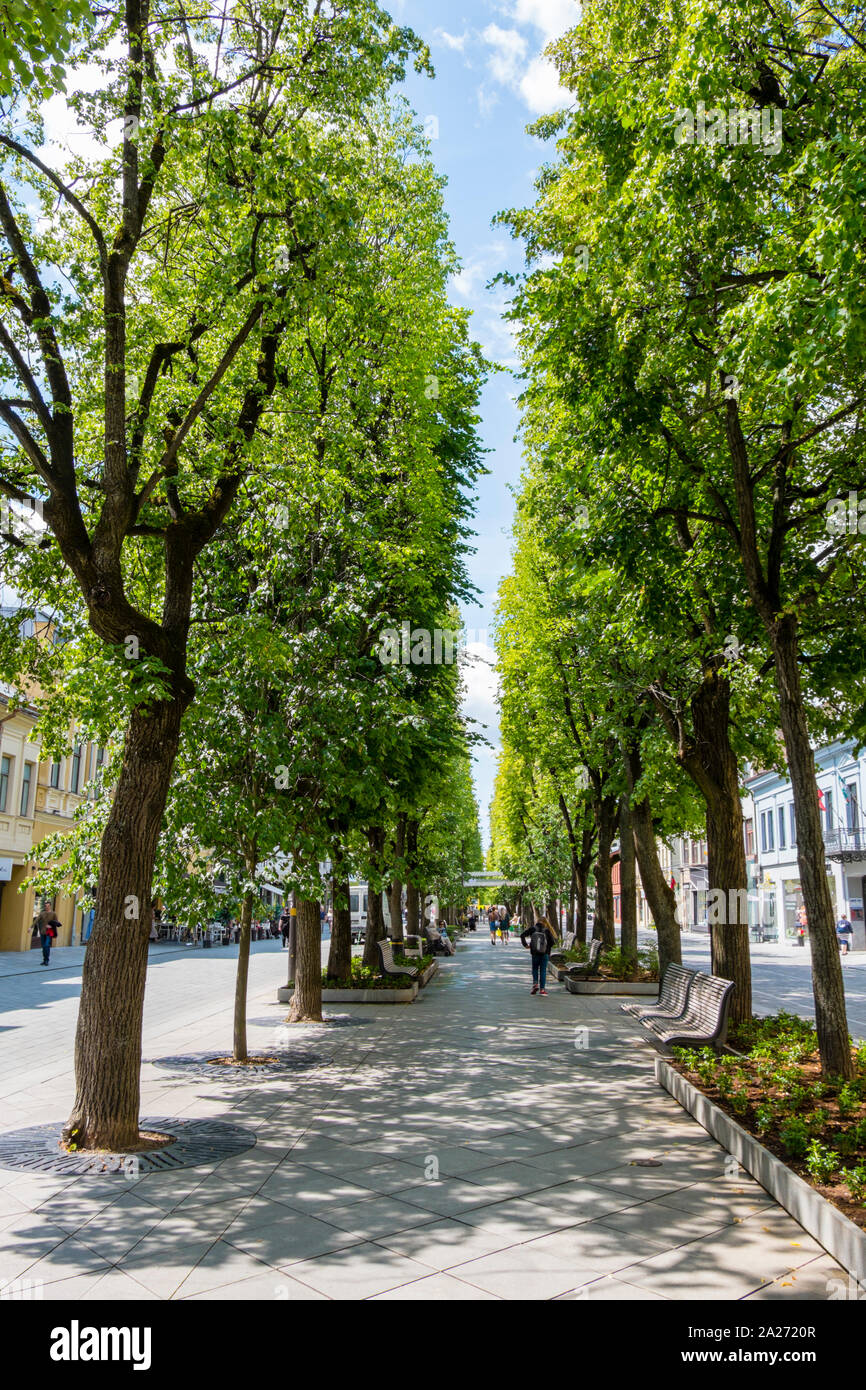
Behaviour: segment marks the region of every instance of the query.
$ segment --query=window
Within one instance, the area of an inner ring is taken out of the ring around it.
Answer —
[[[794,801],[789,803],[789,820],[790,838],[791,848],[796,847],[797,843],[796,820]]]
[[[350,893],[350,913],[357,914],[359,910],[359,893]]]
[[[778,830],[778,844],[780,849],[786,849],[786,824],[784,807],[779,806],[777,810]]]
[[[752,819],[746,819],[744,823],[745,849],[746,855],[750,857],[754,855],[755,851],[754,837],[754,824]]]
[[[831,788],[824,792],[825,816],[825,827],[828,832],[832,831],[834,827],[833,804],[833,792]]]
[[[60,782],[60,762],[52,762],[50,770],[50,786],[53,788],[59,788]]]
[[[761,813],[761,844],[763,852],[771,852],[774,848],[774,824],[772,811]]]
[[[846,788],[846,826],[848,830],[855,830],[857,826],[859,809],[858,804],[858,791],[856,782],[849,782]]]
[[[80,744],[76,744],[73,750],[70,786],[70,790],[74,793],[78,793],[80,786],[81,775],[82,747]]]
[[[24,762],[19,813],[21,817],[28,817],[30,812],[31,787],[32,787],[34,764],[29,762]]]
[[[3,755],[0,759],[0,812],[5,812],[7,807],[9,784],[11,776],[11,765],[12,761],[9,756]]]

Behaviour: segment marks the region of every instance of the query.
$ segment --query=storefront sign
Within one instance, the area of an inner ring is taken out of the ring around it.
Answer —
[[[11,877],[13,862],[12,858],[0,858],[0,882],[10,881]]]

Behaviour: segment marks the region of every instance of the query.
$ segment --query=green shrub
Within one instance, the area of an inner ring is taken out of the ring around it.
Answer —
[[[755,1122],[758,1133],[762,1135],[767,1134],[772,1128],[776,1117],[774,1108],[771,1102],[765,1102],[756,1108],[755,1113]]]
[[[866,1163],[860,1163],[856,1167],[840,1169],[840,1176],[845,1183],[853,1200],[866,1206]]]
[[[857,1087],[847,1082],[840,1088],[837,1098],[837,1102],[840,1114],[844,1119],[853,1114],[860,1107],[860,1098]]]
[[[806,1152],[809,1142],[809,1133],[808,1128],[803,1118],[799,1116],[791,1116],[780,1125],[779,1132],[780,1139],[787,1152],[794,1157],[802,1157]]]
[[[828,1121],[828,1116],[826,1111],[820,1108],[817,1108],[803,1117],[811,1135],[818,1135],[824,1132]]]
[[[811,1139],[806,1152],[806,1164],[807,1170],[816,1181],[824,1183],[830,1182],[840,1166],[840,1157],[838,1153],[816,1139]]]

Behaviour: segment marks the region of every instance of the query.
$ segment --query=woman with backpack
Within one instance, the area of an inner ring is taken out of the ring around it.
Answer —
[[[533,982],[531,993],[546,995],[546,977],[549,955],[558,938],[548,919],[542,916],[532,928],[527,928],[521,935],[521,943],[531,951],[532,974]]]

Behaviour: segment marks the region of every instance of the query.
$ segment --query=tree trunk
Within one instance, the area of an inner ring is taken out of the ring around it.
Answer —
[[[76,1094],[71,1114],[63,1132],[63,1140],[79,1149],[127,1150],[138,1146],[142,1017],[151,921],[152,877],[157,844],[178,743],[181,720],[188,698],[178,697],[136,709],[130,718],[118,784],[101,843],[99,876],[93,925],[82,969],[82,985],[75,1045]]]
[[[381,891],[368,892],[368,911],[363,963],[368,966],[378,971],[380,967],[378,944],[385,936],[384,916]]]
[[[595,871],[596,887],[596,904],[593,936],[601,939],[605,950],[612,949],[616,943],[615,934],[611,872],[611,845],[615,834],[617,805],[616,798],[604,796],[597,807],[598,837],[598,848]]]
[[[680,928],[676,913],[676,898],[662,871],[659,863],[651,809],[648,798],[644,797],[639,802],[632,801],[631,815],[636,855],[644,891],[652,913],[657,932],[660,972],[660,977],[671,963],[682,964]],[[632,747],[626,754],[626,769],[631,800],[641,773],[640,751]]]
[[[287,1023],[322,1022],[321,924],[319,902],[298,896],[297,903],[296,932],[297,936],[294,990]]]
[[[351,974],[351,931],[350,886],[348,879],[340,883],[334,877],[332,890],[333,902],[333,922],[327,971],[329,978],[337,980],[348,980]]]
[[[694,736],[693,756],[682,760],[706,801],[709,889],[724,896],[717,900],[716,923],[710,923],[712,974],[735,982],[731,1003],[730,1022],[735,1025],[751,1018],[752,1008],[746,864],[737,757],[730,743],[730,687],[727,679],[710,670],[692,701]],[[690,765],[696,759],[697,771]]]
[[[389,887],[389,908],[391,916],[391,936],[393,940],[402,942],[404,938],[402,919],[402,881],[397,877],[393,877]],[[394,840],[394,849],[395,861],[399,862],[403,857],[405,851],[406,835],[406,818],[405,814],[400,814],[397,818]]]
[[[779,617],[771,631],[782,730],[795,805],[798,858],[811,950],[812,978],[817,1032],[824,1076],[853,1077],[854,1071],[848,1029],[841,960],[836,939],[832,900],[827,875],[814,759],[803,701],[798,660],[798,636],[796,616],[786,613]]]
[[[236,1061],[246,1061],[248,1055],[246,1018],[251,928],[254,900],[254,893],[249,891],[243,896],[234,1010],[233,1045],[233,1056]]]
[[[636,862],[631,813],[627,795],[622,795],[619,806],[620,856],[621,920],[620,947],[628,972],[637,968],[638,945],[636,885]]]

